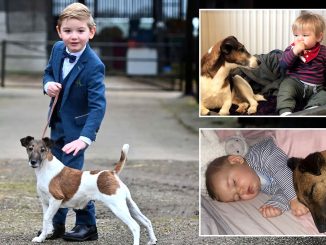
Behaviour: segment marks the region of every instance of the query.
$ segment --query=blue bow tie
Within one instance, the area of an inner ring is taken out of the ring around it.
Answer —
[[[63,55],[64,58],[69,58],[69,62],[72,63],[74,63],[76,60],[77,56],[73,55],[70,54],[65,51],[67,50],[64,50]]]

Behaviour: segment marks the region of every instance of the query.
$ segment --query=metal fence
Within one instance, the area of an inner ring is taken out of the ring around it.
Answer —
[[[4,0],[4,10],[6,13],[6,29],[8,33],[36,32],[46,31],[46,25],[45,21],[47,1],[41,0],[28,0],[30,1],[22,0]]]
[[[92,42],[90,45],[99,55],[101,59],[106,66],[108,71],[107,74],[114,75],[119,75],[139,77],[156,77],[162,79],[166,82],[165,88],[176,89],[181,89],[181,83],[184,79],[184,64],[183,55],[173,55],[181,52],[182,48],[181,43],[148,43],[144,44],[138,43],[137,44],[109,42]],[[42,61],[43,66],[40,70],[44,69],[48,58],[46,54],[46,49],[52,47],[55,41],[43,42],[11,41],[3,40],[1,43],[1,87],[5,86],[6,75],[9,70],[7,65],[25,61],[25,64],[31,65],[34,62]]]
[[[98,18],[127,18],[131,19],[148,18],[154,18],[163,21],[173,19],[186,20],[187,0],[118,0],[86,0],[79,2],[84,2],[91,10],[95,19]],[[68,5],[78,1],[74,0],[10,0],[12,1],[6,0],[3,3],[3,7],[6,14],[6,28],[9,33],[13,33],[37,31],[46,31],[46,16],[58,16],[61,11]],[[24,19],[24,21],[19,20]]]
[[[156,10],[162,11],[162,20],[173,19],[186,19],[187,0],[144,0],[110,0],[86,0],[79,2],[83,2],[89,7],[92,12],[94,17],[115,18],[115,17],[122,18],[133,18],[156,17]],[[51,14],[54,16],[58,15],[67,5],[78,1],[70,0],[52,0],[53,9]]]

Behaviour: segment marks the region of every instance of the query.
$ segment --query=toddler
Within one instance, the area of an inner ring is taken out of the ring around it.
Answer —
[[[320,44],[323,38],[323,34],[325,29],[325,23],[323,17],[317,14],[308,13],[304,13],[297,18],[292,26],[294,41],[283,53],[279,66],[286,70],[287,77],[281,82],[277,99],[277,111],[281,116],[285,116],[291,114],[295,108],[296,105],[299,101],[304,107],[304,109],[314,108],[326,104],[325,78],[326,72],[326,47]]]
[[[217,158],[208,165],[206,172],[206,185],[209,196],[213,199],[223,202],[230,202],[242,200],[247,200],[255,198],[261,191],[268,194],[272,196],[259,210],[263,217],[273,217],[281,215],[286,210],[291,210],[294,215],[299,216],[306,214],[309,210],[301,203],[297,200],[292,179],[292,172],[287,166],[287,156],[281,149],[277,147],[273,139],[269,137],[250,147],[248,152],[244,157],[236,155],[228,155]]]

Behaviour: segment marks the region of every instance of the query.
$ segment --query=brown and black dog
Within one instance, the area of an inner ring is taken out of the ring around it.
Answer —
[[[237,112],[244,114],[244,113],[253,114],[257,111],[258,101],[265,100],[262,95],[255,94],[247,81],[238,75],[232,77],[232,90],[229,77],[230,71],[240,66],[250,68],[256,68],[260,64],[256,57],[252,56],[240,42],[233,36],[230,36],[213,45],[203,56],[201,60],[200,93],[200,113],[202,116],[211,114],[211,110],[220,108],[218,115],[229,115],[229,111],[232,104],[238,105]]]
[[[321,152],[317,152],[310,154],[305,158],[290,158],[288,161],[288,166],[293,172],[293,177],[294,187],[299,201],[303,203],[310,211],[317,228],[320,233],[326,232],[326,159],[326,150]]]

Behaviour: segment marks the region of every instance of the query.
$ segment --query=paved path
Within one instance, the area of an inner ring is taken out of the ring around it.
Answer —
[[[127,143],[131,145],[129,159],[153,159],[180,160],[185,161],[198,159],[198,134],[194,128],[187,127],[176,115],[183,114],[176,111],[177,106],[187,107],[193,113],[197,113],[196,104],[191,105],[183,98],[181,92],[162,91],[148,84],[134,82],[127,78],[113,77],[107,80],[107,111],[96,141],[91,145],[86,154],[86,158],[116,158],[123,143]],[[40,86],[36,83],[32,86],[21,87],[10,86],[10,80],[7,87],[0,89],[0,134],[2,139],[0,143],[0,158],[26,158],[26,153],[20,145],[19,139],[27,135],[40,137],[46,122],[46,116],[48,108],[49,97],[42,94]],[[191,114],[188,120],[192,121]]]

